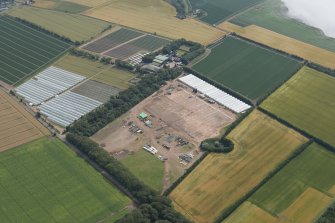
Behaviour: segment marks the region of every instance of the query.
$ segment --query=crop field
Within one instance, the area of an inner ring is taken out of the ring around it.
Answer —
[[[129,44],[139,47],[144,50],[151,52],[156,50],[166,45],[170,42],[169,40],[154,36],[150,35],[145,35],[147,36],[142,37],[131,42]]]
[[[263,44],[275,49],[281,50],[290,54],[298,56],[305,59],[329,68],[335,69],[335,65],[333,61],[335,61],[335,53],[303,42],[272,31],[255,25],[243,27],[227,22],[225,22],[219,25],[220,28],[228,32],[234,32],[241,36]]]
[[[306,67],[304,67],[294,76],[266,100],[260,106],[297,127],[304,130],[310,134],[332,145],[335,145],[334,129],[335,123],[335,107],[333,103],[335,96],[335,78]]]
[[[111,50],[106,52],[104,55],[119,59],[125,59],[137,53],[151,52],[156,50],[162,47],[170,41],[168,40],[150,35],[145,35],[143,36],[135,39],[118,47],[116,47]]]
[[[126,44],[116,48],[109,51],[104,54],[105,55],[115,58],[119,59],[123,59],[121,60],[128,58],[133,55],[137,53],[141,52],[142,49],[139,47],[130,44]]]
[[[193,66],[195,70],[223,85],[253,100],[256,100],[270,92],[275,88],[280,85],[297,71],[302,64],[285,56],[235,38],[228,37],[219,45],[212,49],[211,54],[203,60]]]
[[[146,184],[154,189],[158,191],[161,191],[163,186],[164,166],[164,164],[156,157],[146,151],[142,149],[132,154],[127,155],[126,157],[120,160],[134,175],[140,179]]]
[[[235,14],[247,9],[248,8],[260,2],[262,0],[236,0],[232,1],[228,0],[190,0],[191,5],[193,10],[200,9],[206,12],[207,15],[201,18],[200,19],[205,22],[211,24],[217,24],[222,21],[227,19]]]
[[[110,1],[111,0],[93,0],[95,1],[89,0],[68,0],[68,2],[76,3],[77,4],[84,5],[90,7],[96,7],[104,4]]]
[[[283,9],[283,5],[282,1],[276,0],[266,0],[261,6],[251,9],[230,21],[238,25],[247,26],[253,24],[273,31],[281,34],[301,41],[321,48],[335,52],[335,45],[334,43],[335,39],[326,36],[319,30],[315,28],[309,26],[297,20],[287,17]]]
[[[302,144],[308,139],[256,110],[249,115],[243,122],[227,136],[234,142],[235,146],[234,151],[227,155],[219,154],[209,154],[179,185],[174,189],[170,195],[176,209],[195,222],[213,222],[221,213],[232,205],[252,189]]]
[[[122,28],[89,44],[83,47],[83,49],[91,51],[97,53],[101,53],[108,50],[118,46],[119,45],[129,41],[135,38],[137,38],[145,34],[143,34],[143,33],[128,29]]]
[[[83,5],[75,3],[69,1],[51,0],[36,0],[33,5],[34,6],[40,8],[52,10],[69,13],[79,13],[88,10],[90,7]]]
[[[225,32],[193,19],[188,19],[180,20],[174,16],[176,16],[176,9],[163,0],[117,0],[107,4],[102,7],[97,7],[84,12],[85,15],[106,21],[111,22],[147,32],[167,37],[167,38],[176,39],[183,38],[207,45],[224,36]]]
[[[0,89],[0,152],[14,147],[31,141],[41,137],[49,134],[49,131],[45,128],[32,116],[19,105],[4,92]]]
[[[82,95],[87,97],[104,103],[108,101],[109,100],[111,96],[115,96],[122,90],[115,87],[102,83],[92,80],[88,80],[82,84],[72,90],[72,92]]]
[[[8,84],[13,85],[33,74],[39,69],[65,52],[69,47],[69,45],[61,41],[22,24],[9,17],[4,16],[0,16],[0,80]]]
[[[20,7],[9,11],[9,15],[23,19],[42,27],[55,33],[61,36],[67,37],[73,41],[78,41],[80,42],[89,40],[102,32],[111,25],[107,22],[106,22],[80,15],[42,9],[31,7]]]
[[[135,75],[127,71],[122,70],[112,67],[109,65],[105,65],[99,62],[92,61],[82,58],[70,55],[66,55],[55,63],[54,66],[76,73],[89,78],[93,80],[113,86],[120,89],[126,89],[132,85],[129,80],[134,79]]]
[[[335,164],[335,154],[327,150],[321,146],[314,143],[308,147],[305,151],[292,161],[283,169],[262,187],[244,204],[227,219],[224,223],[234,222],[230,220],[242,218],[240,217],[244,216],[256,215],[256,213],[266,213],[276,220],[271,222],[278,222],[278,218],[282,220],[279,222],[293,222],[298,223],[313,222],[332,201],[335,194],[333,189],[335,184],[335,176],[334,172]],[[251,211],[244,208],[244,206],[253,206],[257,205],[257,209]],[[246,221],[237,221],[241,223]]]
[[[0,219],[4,222],[19,222],[23,223],[36,222],[81,222],[85,223],[98,222],[107,222],[109,218],[117,214],[129,204],[130,200],[112,185],[92,167],[74,153],[63,143],[57,139],[49,139],[45,137],[0,154],[0,163],[1,179],[0,194],[1,198],[0,209]]]

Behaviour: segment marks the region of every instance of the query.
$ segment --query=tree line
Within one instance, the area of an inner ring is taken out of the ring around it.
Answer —
[[[181,62],[186,65],[191,61],[205,52],[205,47],[202,45],[198,43],[184,39],[180,39],[173,41],[168,44],[160,50],[149,54],[143,57],[143,62],[147,63],[151,63],[157,55],[162,54],[171,54],[176,55],[176,51],[183,45],[189,47],[189,52],[186,52],[185,55],[181,56]]]

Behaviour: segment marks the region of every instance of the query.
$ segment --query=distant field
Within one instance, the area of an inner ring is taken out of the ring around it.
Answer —
[[[106,222],[112,215],[117,214],[127,205],[130,203],[130,200],[112,185],[101,175],[73,152],[63,143],[57,139],[51,139],[44,138],[2,153],[0,153],[0,165],[1,179],[0,194],[1,198],[0,209],[0,219],[4,222],[18,222],[22,223],[39,222],[79,222],[83,223],[102,222]]]
[[[26,111],[16,102],[12,99],[4,92],[0,89],[0,152],[14,147],[31,141],[39,138],[45,135],[49,135],[49,131],[45,128],[30,114]]]
[[[76,73],[88,77],[95,76],[91,79],[122,89],[125,89],[132,85],[129,81],[135,77],[135,75],[127,71],[126,71],[111,67],[110,65],[104,65],[99,62],[96,62],[81,58],[69,55],[67,55],[61,59],[54,64],[54,66]]]
[[[93,0],[95,1],[89,0],[67,0],[67,1],[78,4],[85,5],[89,7],[94,7],[105,4],[106,3],[110,2],[110,0]]]
[[[299,128],[335,146],[335,139],[334,135],[335,125],[335,108],[334,104],[335,92],[335,78],[306,67],[304,67],[294,76],[265,101],[261,106],[263,108],[269,111]]]
[[[44,66],[65,52],[69,47],[69,45],[48,35],[26,26],[6,16],[0,16],[0,80],[8,84],[13,85],[33,74],[40,68]]]
[[[94,37],[101,33],[104,29],[108,28],[110,24],[106,22],[86,17],[86,16],[79,15],[60,12],[42,9],[31,7],[20,7],[9,11],[9,15],[23,19],[40,26],[57,34],[61,36],[65,36],[73,41],[78,41],[80,42],[89,40]]]
[[[161,191],[163,186],[164,168],[164,164],[155,156],[142,149],[132,154],[128,155],[124,158],[120,160],[127,168],[129,168],[132,173],[146,184],[154,189],[158,191]]]
[[[253,100],[256,100],[265,95],[281,84],[297,71],[301,65],[299,62],[282,55],[235,38],[228,37],[220,44],[211,50],[211,54],[203,60],[192,67],[197,71],[223,85],[228,87],[237,92]]]
[[[138,32],[133,30],[122,28],[112,33],[107,35],[102,38],[95,41],[83,47],[83,49],[91,51],[97,53],[101,53],[117,46],[128,41],[129,41],[142,35],[144,35],[144,33]]]
[[[241,206],[224,222],[229,223],[234,219],[238,219],[244,216],[250,216],[250,210],[243,207],[257,204],[258,209],[252,210],[251,214],[256,215],[256,213],[264,213],[272,214],[276,220],[271,222],[278,222],[277,217],[283,221],[279,222],[291,222],[300,223],[313,222],[332,201],[334,196],[335,176],[334,170],[335,166],[335,154],[316,144],[311,144],[304,152],[291,162],[253,195],[250,200]],[[241,221],[234,221],[243,223],[248,222],[241,219]]]
[[[234,151],[228,155],[216,154],[209,154],[177,187],[170,195],[177,210],[194,221],[199,223],[208,222],[213,222],[222,212],[228,208],[254,187],[266,176],[293,152],[297,148],[307,140],[304,137],[268,117],[258,111],[255,111],[227,136],[235,143]]]
[[[246,27],[242,27],[228,22],[224,22],[218,26],[220,28],[226,31],[230,32],[234,32],[243,37],[250,39],[268,46],[288,53],[294,55],[298,56],[305,59],[329,68],[335,69],[335,53],[303,42],[280,34],[264,28],[255,25],[251,25]]]
[[[283,3],[279,0],[267,0],[260,6],[254,8],[235,18],[230,22],[240,25],[245,26],[254,24],[287,36],[316,46],[325,49],[335,52],[335,38],[326,37],[320,30],[309,26],[294,19],[289,18],[284,14],[283,7]]]
[[[74,3],[69,1],[53,0],[36,0],[33,5],[34,6],[40,8],[48,9],[62,12],[71,13],[79,13],[88,10],[90,7],[83,5]]]
[[[207,14],[205,17],[201,18],[201,20],[212,25],[212,24],[216,24],[232,16],[237,13],[242,11],[257,3],[261,1],[262,0],[233,0],[235,1],[227,0],[189,0],[192,6],[192,10],[200,9],[204,10]]]
[[[185,38],[206,45],[225,35],[224,32],[195,20],[191,19],[180,20],[176,18],[176,12],[174,8],[166,2],[162,0],[117,0],[108,4],[88,10],[83,14],[107,21],[142,30],[149,33],[153,33],[173,39]]]

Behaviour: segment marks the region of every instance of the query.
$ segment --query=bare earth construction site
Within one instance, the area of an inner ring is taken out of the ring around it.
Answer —
[[[193,163],[199,156],[200,151],[198,149],[201,142],[205,139],[215,137],[219,135],[223,128],[231,124],[236,118],[236,114],[217,104],[211,104],[199,94],[193,93],[192,89],[175,80],[171,82],[149,97],[136,106],[126,114],[97,133],[92,138],[101,145],[109,152],[114,154],[117,157],[122,157],[129,153],[136,151],[142,148],[145,144],[149,144],[158,150],[158,154],[162,160],[166,160],[166,171],[171,171],[169,174],[172,181],[183,173],[184,168],[189,166],[189,163]],[[191,162],[186,162],[178,157],[186,153],[194,157]],[[149,116],[143,120],[138,117],[142,112]]]

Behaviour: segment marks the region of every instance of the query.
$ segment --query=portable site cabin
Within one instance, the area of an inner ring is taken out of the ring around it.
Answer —
[[[138,118],[141,120],[145,120],[148,116],[146,113],[142,112],[143,113],[139,114]]]

